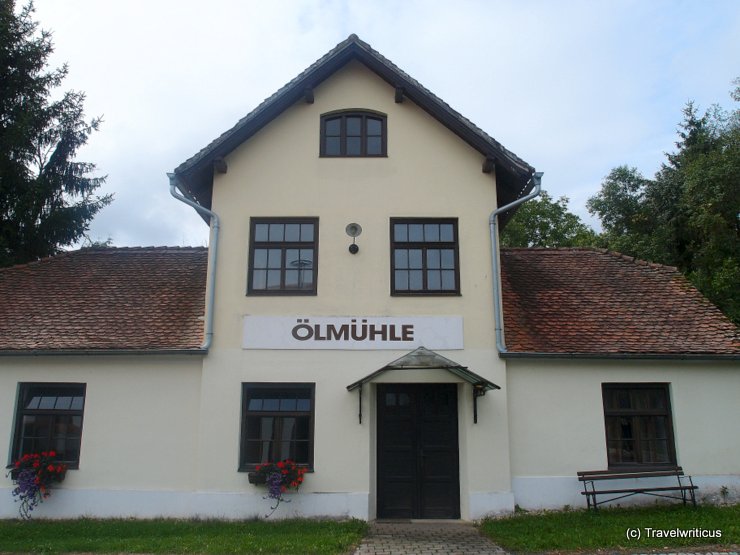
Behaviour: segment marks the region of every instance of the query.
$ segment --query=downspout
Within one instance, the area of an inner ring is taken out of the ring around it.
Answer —
[[[541,190],[541,181],[543,172],[535,172],[529,180],[534,182],[534,188],[529,194],[493,211],[489,218],[489,226],[491,238],[493,301],[496,341],[496,345],[499,353],[506,353],[507,349],[505,345],[503,333],[503,324],[500,273],[500,265],[498,235],[498,215],[519,205],[539,195]]]
[[[200,213],[209,217],[211,232],[211,237],[209,247],[209,253],[208,266],[209,272],[206,287],[205,330],[205,335],[203,343],[200,348],[207,351],[211,345],[213,337],[213,328],[215,296],[215,288],[216,268],[220,226],[219,219],[217,214],[186,197],[177,192],[178,188],[182,190],[177,176],[173,173],[168,173],[170,184],[170,192],[173,197],[182,202],[190,206]]]

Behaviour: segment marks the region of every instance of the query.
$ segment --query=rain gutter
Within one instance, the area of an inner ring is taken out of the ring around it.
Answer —
[[[207,351],[210,348],[213,337],[213,328],[215,296],[215,285],[217,256],[219,239],[220,222],[218,215],[214,212],[206,208],[180,193],[176,190],[184,191],[176,174],[172,173],[168,173],[170,184],[170,192],[173,197],[195,209],[199,213],[208,217],[210,222],[211,236],[209,245],[208,274],[206,289],[205,332],[204,342],[199,349]]]
[[[535,352],[502,352],[500,357],[510,359],[522,358],[533,359],[579,359],[626,360],[630,359],[635,360],[740,360],[740,354],[724,353],[686,353],[682,354],[660,353],[557,353]]]
[[[541,190],[541,181],[543,172],[534,172],[529,180],[534,182],[534,189],[528,194],[504,206],[498,208],[492,212],[489,218],[489,225],[491,240],[493,299],[494,316],[495,324],[496,344],[500,355],[507,353],[504,338],[503,325],[500,268],[500,264],[498,236],[498,216],[502,213],[514,208],[527,201],[539,195]]]

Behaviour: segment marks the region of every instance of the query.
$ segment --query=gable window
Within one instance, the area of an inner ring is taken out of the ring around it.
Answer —
[[[676,460],[668,386],[664,383],[635,384],[603,383],[602,390],[605,420],[608,460],[609,466],[659,465],[676,464]]]
[[[16,412],[16,425],[14,437],[12,458],[17,459],[26,454],[55,451],[58,459],[73,468],[78,468],[79,462],[82,427],[86,388],[85,384],[54,383],[20,383]]]
[[[250,245],[248,283],[248,293],[256,295],[316,295],[318,229],[318,218],[252,218],[250,226]]]
[[[387,147],[386,116],[380,113],[364,111],[344,111],[339,113],[335,112],[321,116],[321,133],[320,156],[325,157],[383,157],[387,155]]]
[[[457,220],[449,218],[445,219],[413,219],[391,218],[391,291],[393,295],[459,295],[459,274]]]
[[[241,431],[240,470],[250,470],[259,464],[290,459],[301,465],[311,468],[313,461],[314,383],[243,383],[242,388],[242,420]]]

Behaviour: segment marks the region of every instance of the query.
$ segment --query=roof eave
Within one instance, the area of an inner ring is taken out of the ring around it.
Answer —
[[[503,353],[499,353],[500,357],[506,359],[520,359],[524,358],[535,359],[600,359],[623,360],[740,360],[740,353],[628,353],[600,353],[578,352],[516,352],[508,351]]]
[[[208,354],[208,350],[199,348],[154,348],[152,349],[31,349],[9,350],[0,350],[0,357],[26,357],[49,356],[108,356],[113,355],[117,356],[128,355],[204,355]]]

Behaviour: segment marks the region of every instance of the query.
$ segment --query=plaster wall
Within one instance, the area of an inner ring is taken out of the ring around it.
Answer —
[[[607,457],[601,384],[609,382],[639,383],[648,382],[668,383],[672,411],[677,463],[700,484],[699,497],[716,497],[722,483],[735,498],[740,498],[740,443],[730,431],[740,420],[740,404],[736,401],[740,387],[740,370],[736,362],[706,361],[699,362],[672,360],[668,361],[552,360],[517,359],[508,361],[507,379],[512,481],[517,503],[524,507],[561,507],[566,504],[577,506],[586,505],[575,473],[580,470],[607,469]]]
[[[487,219],[496,205],[495,175],[481,173],[482,155],[409,100],[395,104],[394,88],[359,63],[352,62],[314,89],[314,104],[297,103],[226,157],[229,172],[215,176],[212,207],[222,222],[217,278],[214,346],[203,364],[201,469],[205,468],[204,454],[218,448],[226,455],[222,470],[211,475],[200,473],[199,486],[220,491],[232,491],[244,487],[245,475],[233,472],[238,459],[241,383],[253,381],[316,382],[315,444],[314,448],[315,470],[301,488],[308,492],[367,492],[371,517],[374,510],[375,467],[374,388],[363,388],[365,417],[359,425],[357,392],[347,393],[346,386],[402,356],[408,351],[296,351],[244,350],[240,347],[243,315],[360,316],[450,315],[463,317],[464,350],[439,352],[497,384],[505,382],[505,366],[496,354],[493,339],[490,242]],[[246,296],[250,217],[278,217],[283,216],[319,217],[317,296]],[[452,297],[394,297],[390,295],[390,217],[458,217],[461,295]],[[473,494],[494,495],[510,493],[506,394],[494,391],[479,400],[479,424],[472,423],[472,391],[469,384],[459,384],[460,453],[462,514],[465,519],[476,512]],[[381,158],[323,158],[319,157],[320,114],[343,109],[369,109],[387,114],[388,156]],[[457,381],[448,372],[388,372],[380,381]],[[359,254],[349,254],[345,225],[357,221],[364,229],[357,239]]]

